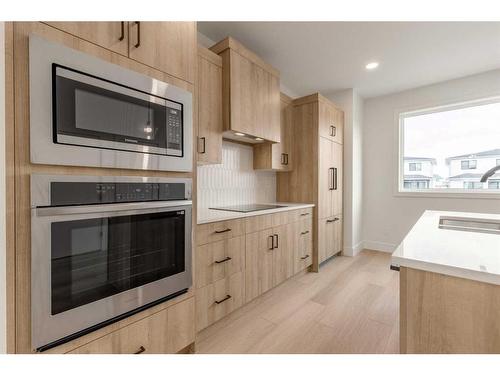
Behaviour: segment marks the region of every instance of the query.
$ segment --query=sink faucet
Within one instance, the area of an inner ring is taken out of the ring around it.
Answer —
[[[497,170],[500,170],[500,165],[497,165],[486,172],[481,178],[480,182],[486,182],[490,177],[494,175]]]

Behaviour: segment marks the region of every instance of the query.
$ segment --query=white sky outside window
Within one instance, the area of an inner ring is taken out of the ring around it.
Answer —
[[[446,163],[446,158],[467,154],[473,154],[496,149],[500,149],[500,102],[486,104],[480,104],[463,108],[451,109],[445,108],[438,112],[419,114],[403,114],[402,128],[403,126],[403,157],[416,157],[435,158],[437,163],[433,168],[433,173],[445,179],[449,177],[449,167]],[[483,169],[477,168],[474,173],[484,173],[488,168]],[[464,169],[463,173],[472,172]]]

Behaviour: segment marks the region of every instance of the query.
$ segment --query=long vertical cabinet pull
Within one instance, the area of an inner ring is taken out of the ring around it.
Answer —
[[[123,21],[120,22],[121,33],[119,39],[118,39],[119,41],[123,41],[125,37],[125,22]]]
[[[330,190],[334,190],[334,169],[336,168],[329,168],[328,171],[328,189]]]
[[[270,248],[268,245],[268,250],[273,250],[275,248],[274,243],[274,235],[270,235],[269,237],[268,235],[268,244],[269,242],[269,238],[271,239],[271,243]]]
[[[137,43],[133,46],[136,48],[140,47],[141,42],[140,35],[140,21],[136,21],[135,23],[137,26]]]
[[[199,137],[198,147],[198,151],[201,155],[202,154],[206,153],[206,137]],[[200,151],[200,148],[200,141],[202,146]]]
[[[337,167],[333,168],[333,190],[337,190],[337,168],[335,168]]]
[[[276,238],[276,244],[272,247],[274,248],[278,248],[279,246],[279,238],[278,234],[274,234],[273,237],[273,245],[274,243],[274,238]]]

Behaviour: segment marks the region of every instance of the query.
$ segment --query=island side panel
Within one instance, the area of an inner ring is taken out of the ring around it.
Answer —
[[[400,345],[401,353],[500,353],[500,286],[481,282],[402,267],[401,282],[401,328]]]

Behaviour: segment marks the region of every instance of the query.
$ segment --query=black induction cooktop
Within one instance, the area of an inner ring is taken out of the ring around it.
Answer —
[[[269,204],[244,204],[242,205],[238,205],[222,207],[219,207],[209,208],[215,210],[228,211],[245,213],[264,210],[286,207],[286,206],[281,205]]]

